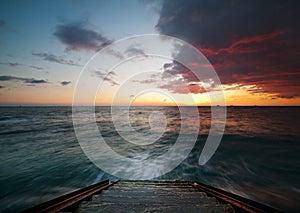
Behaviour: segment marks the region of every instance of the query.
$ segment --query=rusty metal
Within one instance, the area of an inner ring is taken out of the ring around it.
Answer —
[[[273,212],[271,213],[282,212],[278,210],[269,206],[263,204],[237,195],[217,188],[216,188],[202,183],[196,182],[190,184],[199,190],[204,192],[211,196],[212,196],[216,198],[221,202],[226,203],[228,203],[232,205],[236,212],[249,212],[253,213],[259,212],[257,213],[266,212]]]
[[[54,212],[58,212],[67,208],[70,208],[77,205],[80,202],[91,197],[93,195],[107,188],[114,183],[109,183],[109,179],[101,182],[75,191],[64,195],[31,208],[24,211],[22,212],[25,213],[35,213]]]

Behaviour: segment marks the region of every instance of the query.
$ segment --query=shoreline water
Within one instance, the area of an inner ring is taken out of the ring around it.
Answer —
[[[210,112],[209,107],[199,107],[199,112],[202,124],[196,144],[189,156],[177,168],[157,179],[176,179],[197,180],[241,195],[272,206],[288,212],[297,212],[299,208],[299,194],[300,158],[298,154],[300,150],[299,139],[300,120],[299,107],[234,107],[227,107],[227,120],[226,129],[220,146],[210,161],[205,166],[199,166],[197,161],[207,136],[209,129]],[[89,185],[97,181],[112,177],[102,171],[89,161],[80,148],[73,129],[71,107],[60,106],[17,107],[6,107],[0,106],[0,144],[1,148],[0,197],[1,212],[15,212],[50,199],[73,190]],[[133,148],[122,141],[114,129],[110,120],[108,107],[96,107],[97,122],[104,136],[117,151],[130,150],[129,156],[137,155],[142,156],[160,155],[166,148],[172,146],[180,128],[180,119],[175,107],[133,107],[132,112],[134,116],[132,121],[137,131],[148,131],[150,125],[144,122],[151,111],[159,109],[170,117],[166,133],[158,142],[158,148],[145,153],[145,148]]]

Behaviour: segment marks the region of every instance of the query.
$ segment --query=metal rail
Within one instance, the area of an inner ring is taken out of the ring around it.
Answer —
[[[73,205],[75,209],[76,208],[76,204],[79,204],[79,202],[89,198],[93,195],[107,188],[113,184],[115,183],[110,183],[109,180],[106,180],[101,182],[72,192],[59,197],[41,204],[26,210],[22,212],[25,213],[35,213],[54,212],[58,212],[67,208],[71,208]]]
[[[237,195],[208,185],[202,183],[196,182],[191,182],[191,185],[200,190],[206,193],[211,196],[215,197],[216,198],[220,201],[224,203],[228,203],[232,205],[234,209],[238,212],[260,212],[258,213],[265,212],[273,212],[271,213],[282,212],[278,210],[266,205],[257,202]]]

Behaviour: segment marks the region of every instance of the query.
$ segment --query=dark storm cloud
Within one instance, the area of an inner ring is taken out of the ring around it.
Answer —
[[[174,76],[180,77],[188,81],[188,82],[192,82],[199,81],[197,77],[193,74],[191,70],[190,70],[186,67],[179,63],[175,61],[171,62],[173,63],[167,63],[163,65],[163,69],[164,71],[162,75],[162,77],[166,79],[171,77]]]
[[[90,50],[97,51],[111,43],[111,41],[98,32],[84,28],[83,24],[65,24],[57,26],[56,30],[54,34],[61,42],[67,46],[66,50]]]
[[[46,61],[62,64],[76,66],[82,66],[78,64],[71,60],[66,60],[61,57],[51,54],[47,53],[32,53],[32,55],[39,57]],[[36,66],[33,68],[37,68]]]
[[[106,81],[110,83],[112,87],[113,86],[119,85],[120,84],[113,79],[117,76],[115,72],[112,71],[108,73],[106,73],[99,71],[95,71],[91,74],[94,75],[95,75],[100,78],[104,81]]]
[[[159,88],[166,89],[174,93],[182,94],[189,93],[197,94],[206,92],[205,88],[202,85],[202,83],[206,83],[206,88],[210,90],[210,91],[215,90],[215,85],[213,81],[212,82],[210,78],[204,78],[200,81],[196,75],[189,69],[185,66],[181,64],[176,61],[171,62],[173,63],[167,63],[163,65],[163,71],[161,77],[161,82],[159,86]]]
[[[63,81],[59,83],[63,86],[67,86],[67,85],[71,84],[71,81]]]
[[[50,83],[47,81],[42,79],[26,78],[14,76],[0,76],[0,81],[21,81],[27,84],[39,84]]]
[[[225,0],[196,0],[192,1],[172,0],[165,0],[163,6],[158,23],[156,27],[161,33],[185,39],[192,44],[206,46],[212,48],[220,48],[229,46],[235,41],[246,37],[259,35],[275,31],[282,29],[291,28],[296,31],[290,32],[299,36],[299,25],[297,20],[299,20],[299,2],[294,0],[274,1],[267,1],[255,0],[251,1]]]
[[[160,33],[180,38],[192,44],[200,50],[210,61],[216,70],[223,84],[231,85],[233,84],[255,86],[250,92],[255,93],[263,92],[268,93],[277,94],[277,97],[286,98],[290,98],[300,96],[300,65],[299,61],[300,55],[300,27],[299,23],[300,17],[299,9],[300,1],[263,1],[257,0],[251,1],[201,0],[193,1],[167,0],[164,1],[159,20],[156,27]],[[186,73],[185,77],[189,83],[193,76],[184,71],[179,71],[177,69],[167,71],[176,75],[180,72]],[[170,66],[169,63],[163,66]]]
[[[197,77],[194,75],[192,73],[189,69],[175,61],[171,63],[167,63],[163,65],[163,71],[164,72],[151,75],[150,78],[143,80],[132,80],[132,82],[134,82],[144,84],[152,84],[159,88],[163,89],[168,90],[173,93],[182,94],[192,93],[195,94],[202,93],[206,92],[206,91],[199,81]]]

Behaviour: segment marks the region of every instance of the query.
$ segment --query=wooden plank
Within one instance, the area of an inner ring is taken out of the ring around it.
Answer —
[[[213,197],[207,197],[206,193],[200,191],[188,183],[190,182],[174,181],[160,182],[154,181],[121,181],[118,183],[108,189],[110,190],[103,191],[99,194],[93,196],[92,200],[81,205],[78,212],[112,212],[116,213],[127,212],[219,212],[235,212],[230,205],[221,204]]]
[[[109,213],[129,213],[127,212],[135,213],[139,213],[143,212],[145,213],[149,212],[174,213],[180,212],[180,213],[184,212],[195,213],[203,212],[207,213],[232,213],[234,212],[231,206],[229,205],[208,206],[190,205],[185,204],[183,205],[155,205],[137,204],[127,205],[129,204],[103,203],[105,204],[101,204],[90,206],[82,206],[79,212],[84,213],[98,213],[102,212]]]
[[[140,196],[161,196],[170,195],[170,191],[168,190],[153,190],[150,189],[141,191],[137,190],[124,191],[114,190],[106,190],[102,192],[98,195],[94,195],[95,197],[102,196],[107,196],[105,195],[114,196],[134,196],[137,194]],[[172,193],[171,195],[179,197],[207,197],[206,193],[202,192],[195,193],[190,191],[172,191]]]
[[[158,196],[140,196],[137,194],[134,196],[98,196],[94,196],[90,204],[101,204],[102,202],[121,203],[133,204],[136,203],[153,204],[160,205],[164,204],[165,205],[189,204],[213,205],[218,204],[216,198],[212,197],[196,197],[198,196],[184,198],[170,195]]]

